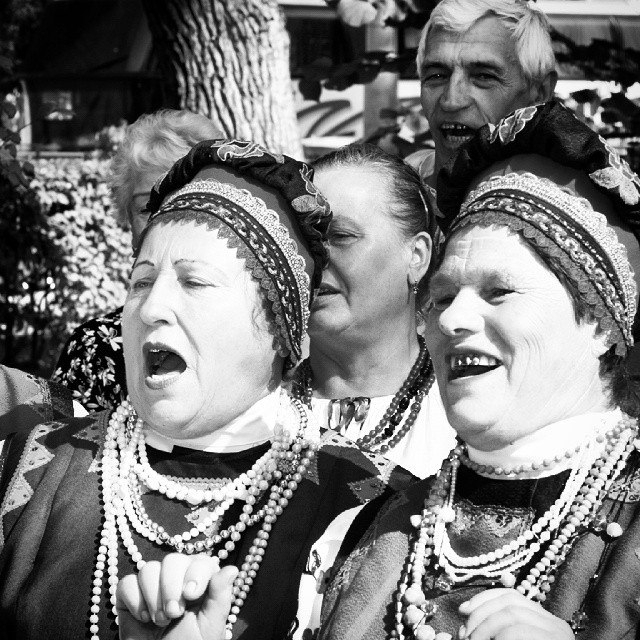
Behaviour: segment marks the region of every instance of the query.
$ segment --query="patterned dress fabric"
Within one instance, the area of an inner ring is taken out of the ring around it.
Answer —
[[[73,416],[73,408],[70,394],[63,386],[45,380],[19,370],[0,365],[0,441],[12,433],[20,431],[27,431],[40,422]]]
[[[99,463],[109,412],[103,412],[83,419],[46,423],[14,439],[6,453],[0,488],[0,638],[40,639],[45,638],[89,638],[88,621],[92,584],[102,520]],[[337,514],[382,494],[386,489],[406,486],[409,478],[374,456],[364,454],[335,433],[325,435],[318,454],[283,513],[273,527],[264,560],[234,628],[234,638],[263,640],[286,638],[295,629],[298,586],[312,544]],[[148,447],[150,464],[158,473],[183,478],[234,478],[251,466],[266,450],[267,444],[234,453],[213,453],[175,447],[170,454]],[[188,508],[157,493],[146,493],[141,497],[148,514],[169,531],[183,530],[199,517],[202,507]],[[228,563],[240,564],[251,546],[259,524],[246,530],[238,547],[229,555]],[[117,639],[118,632],[103,596],[99,622],[101,638]],[[134,533],[136,543],[145,560],[160,559],[168,552]],[[119,573],[121,577],[135,570],[127,555],[119,553]],[[222,528],[236,521],[242,505],[234,504],[224,516]]]
[[[73,398],[89,411],[97,411],[114,408],[127,397],[125,366],[122,345],[121,321],[122,307],[89,321],[76,328],[64,348],[51,379],[67,388],[71,393]]]
[[[617,539],[607,538],[606,531],[595,526],[581,533],[559,571],[543,607],[564,620],[581,619],[581,628],[575,637],[579,640],[634,640],[640,630],[640,524],[639,509],[640,455],[634,451],[626,468],[610,490],[600,509],[599,515],[619,523],[625,532]],[[416,530],[410,524],[410,516],[421,512],[433,478],[417,483],[389,499],[378,499],[365,506],[346,537],[323,602],[321,640],[383,640],[394,630],[394,597],[401,579],[401,573],[414,542]],[[569,471],[536,480],[499,480],[483,477],[462,466],[459,471],[455,505],[455,520],[449,529],[452,548],[463,557],[491,551],[513,540],[555,501],[564,487]],[[490,579],[479,577],[449,588],[428,570],[425,582],[425,596],[437,604],[436,613],[429,623],[437,631],[455,635],[466,619],[458,613],[459,605],[485,589],[495,586]]]

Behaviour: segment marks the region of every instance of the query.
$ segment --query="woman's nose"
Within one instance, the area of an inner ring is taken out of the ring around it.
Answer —
[[[484,327],[484,319],[480,307],[482,302],[474,293],[461,291],[456,296],[452,301],[440,314],[438,320],[438,325],[443,334],[450,336],[455,336],[467,333],[476,333],[481,331]]]
[[[171,324],[175,319],[174,307],[175,297],[175,293],[172,289],[171,285],[165,278],[159,277],[150,288],[143,302],[140,307],[140,317],[143,322],[148,325],[161,324]]]

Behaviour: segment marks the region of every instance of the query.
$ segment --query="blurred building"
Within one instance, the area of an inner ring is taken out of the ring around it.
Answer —
[[[168,105],[149,30],[140,0],[55,0],[48,3],[36,29],[20,73],[26,99],[22,109],[24,122],[23,141],[36,149],[74,150],[95,147],[97,132],[122,121],[131,122],[143,113]],[[342,24],[322,0],[281,0],[291,38],[291,68],[293,77],[299,79],[304,68],[321,58],[330,65],[356,60],[365,50],[365,33]],[[578,45],[587,45],[594,40],[615,41],[622,46],[640,51],[640,0],[537,0],[556,30]],[[362,85],[356,85],[345,91],[323,91],[320,101],[299,99],[299,122],[310,153],[363,136],[363,113],[367,108]],[[419,88],[413,68],[403,75],[397,87],[401,107],[419,112]],[[567,95],[589,86],[577,67],[565,62],[561,67],[560,93]],[[402,33],[402,47],[409,47],[417,40],[418,32],[407,29]]]

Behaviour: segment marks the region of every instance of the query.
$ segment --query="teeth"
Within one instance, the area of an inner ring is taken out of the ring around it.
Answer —
[[[457,133],[463,133],[467,134],[472,132],[471,128],[465,125],[452,123],[450,123],[441,125],[441,129],[452,132]]]
[[[456,355],[450,357],[450,365],[452,370],[454,370],[465,367],[474,366],[495,366],[499,364],[499,361],[495,358],[484,355],[472,355]]]

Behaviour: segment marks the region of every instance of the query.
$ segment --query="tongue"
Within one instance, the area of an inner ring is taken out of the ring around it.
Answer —
[[[186,365],[183,359],[175,353],[167,351],[164,351],[159,354],[158,360],[154,363],[153,370],[153,375],[165,375],[169,373],[177,372],[181,373],[186,369]]]

